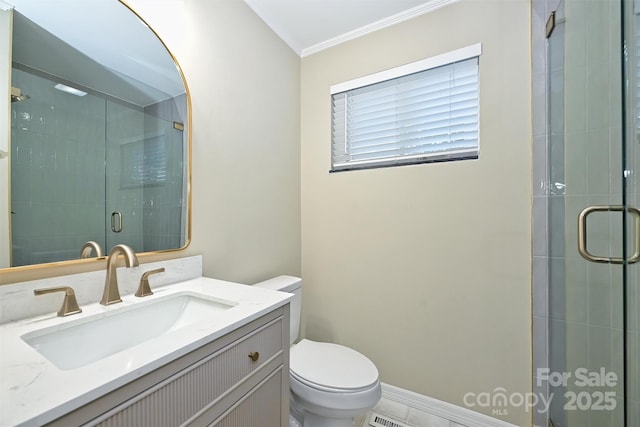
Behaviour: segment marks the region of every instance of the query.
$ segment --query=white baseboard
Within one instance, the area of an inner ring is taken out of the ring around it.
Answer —
[[[506,422],[456,405],[435,399],[388,384],[382,382],[382,398],[406,406],[406,407],[428,413],[451,421],[464,426],[473,427],[519,427]]]

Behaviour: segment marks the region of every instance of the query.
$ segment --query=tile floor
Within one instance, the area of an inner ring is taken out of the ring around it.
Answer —
[[[377,413],[388,416],[393,419],[401,422],[413,427],[468,427],[438,416],[395,402],[383,397],[373,409]],[[365,416],[357,419],[355,425],[358,427],[369,427],[368,421],[370,416],[370,413]]]

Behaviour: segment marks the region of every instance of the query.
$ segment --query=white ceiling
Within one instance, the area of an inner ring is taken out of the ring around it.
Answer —
[[[329,47],[430,11],[456,0],[292,0],[244,0],[262,19],[282,39],[299,55],[303,57]]]
[[[22,37],[27,45],[23,50],[24,55],[14,51],[14,59],[33,68],[47,70],[70,81],[126,99],[139,105],[153,103],[162,97],[175,96],[185,91],[175,65],[164,49],[137,18],[115,0],[0,0],[14,5],[16,10],[41,27],[40,33],[29,26],[24,26],[30,37]],[[304,56],[425,13],[457,0],[244,0],[298,55]],[[127,96],[138,96],[135,101],[112,92],[121,80],[127,80]],[[76,66],[77,75],[68,75],[68,63],[80,59],[83,66]],[[114,76],[98,73],[98,64],[113,72]],[[54,46],[45,32],[51,33],[60,41]],[[40,34],[51,42],[45,43],[34,39],[35,35]],[[128,0],[137,4],[154,3],[147,0]],[[63,52],[71,56],[75,49],[74,58],[51,52]],[[113,22],[118,22],[117,31],[113,31]],[[180,4],[183,0],[164,0]],[[67,45],[73,49],[65,49],[60,43]],[[137,83],[144,81],[146,85]]]

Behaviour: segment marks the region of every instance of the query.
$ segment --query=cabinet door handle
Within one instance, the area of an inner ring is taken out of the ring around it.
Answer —
[[[250,352],[248,355],[249,358],[254,362],[258,361],[259,357],[259,352],[255,351],[257,352]]]

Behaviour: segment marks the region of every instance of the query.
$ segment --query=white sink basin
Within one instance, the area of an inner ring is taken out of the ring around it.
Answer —
[[[200,321],[215,319],[216,316],[238,304],[231,301],[217,300],[193,293],[183,292],[113,310],[105,314],[95,315],[69,322],[61,326],[50,327],[25,334],[21,338],[61,370],[68,370],[78,368],[89,364],[142,343]]]

